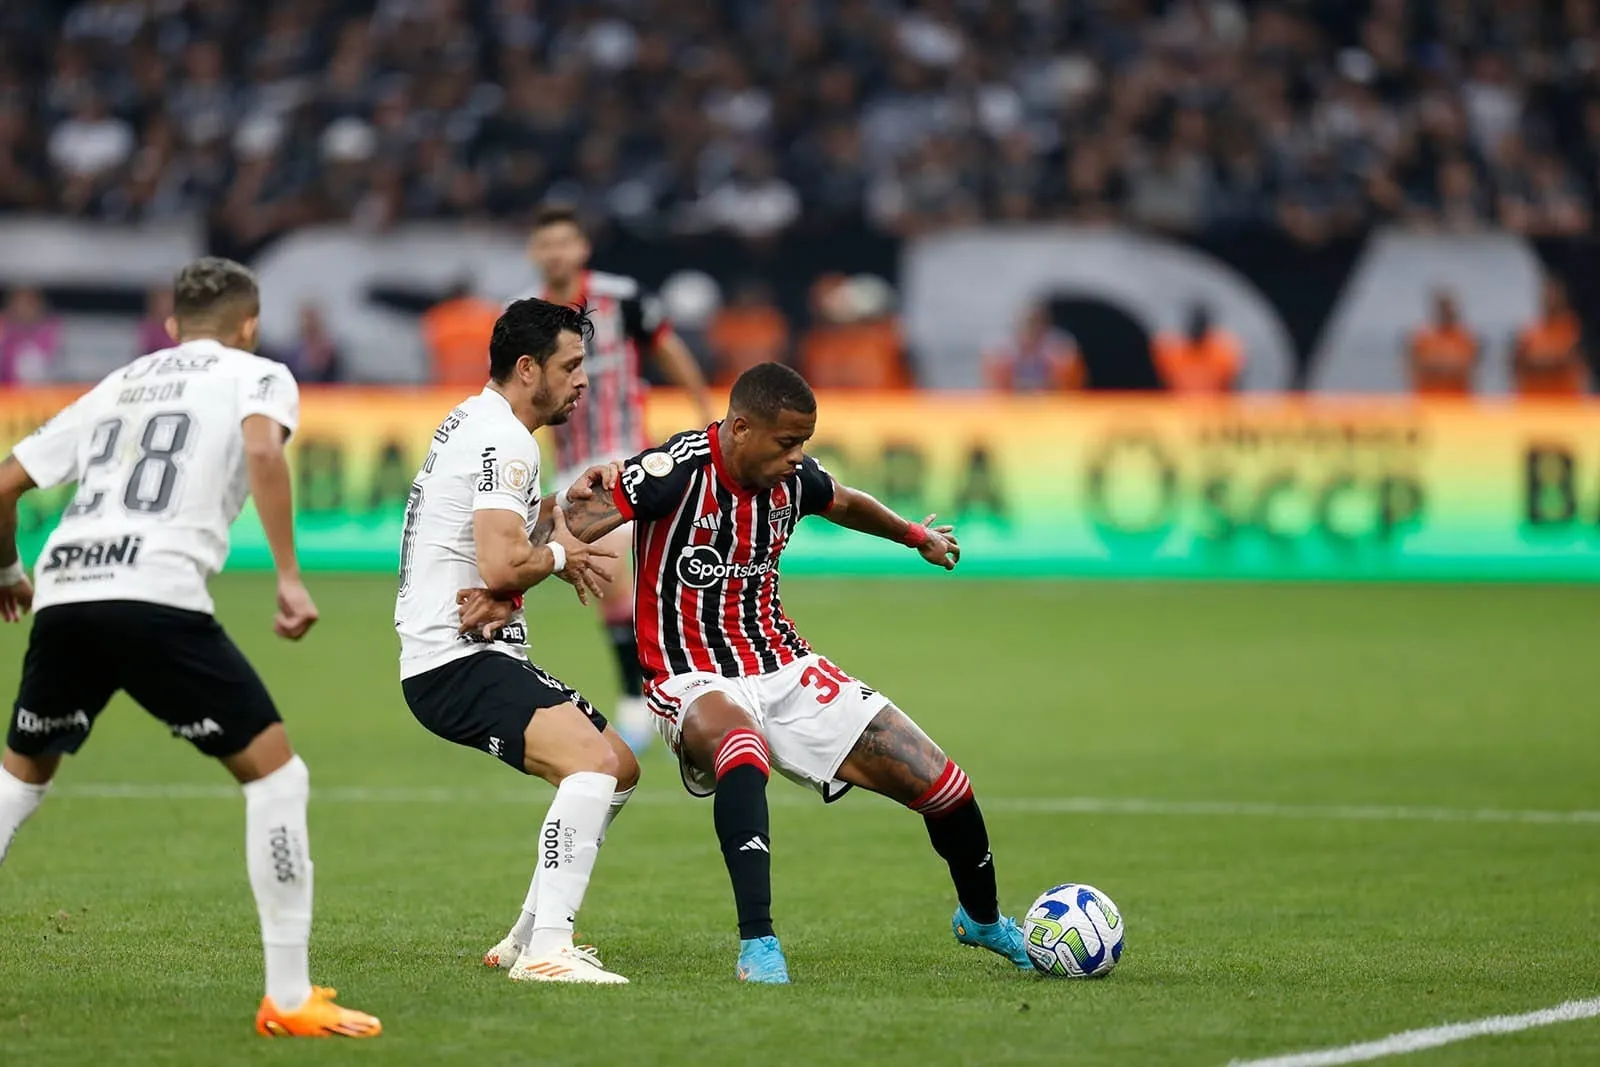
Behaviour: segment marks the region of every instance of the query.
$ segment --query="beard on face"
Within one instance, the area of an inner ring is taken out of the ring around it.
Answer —
[[[532,400],[535,410],[544,414],[545,425],[562,425],[569,421],[572,408],[583,393],[578,392],[559,405],[553,404],[551,392],[547,384],[542,383]]]

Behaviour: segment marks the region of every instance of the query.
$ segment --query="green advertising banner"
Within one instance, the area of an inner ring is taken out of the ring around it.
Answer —
[[[961,571],[971,575],[1047,575],[1315,579],[1600,580],[1600,406],[1584,403],[1493,403],[1251,398],[1196,403],[1165,398],[1000,399],[909,394],[824,394],[812,451],[839,480],[870,491],[913,518],[932,512],[959,524],[964,550]],[[395,568],[405,496],[437,422],[461,397],[444,391],[306,390],[300,431],[293,446],[301,552],[308,569],[385,570]],[[785,555],[786,572],[837,574],[914,573],[919,563],[910,552],[814,521],[807,522]],[[0,402],[8,445],[72,399],[71,392],[8,391]],[[19,534],[25,560],[32,560],[72,490],[65,487],[28,497]],[[270,564],[260,529],[249,510],[234,527],[230,568]],[[664,392],[653,397],[649,421],[658,439],[689,424],[688,406]]]

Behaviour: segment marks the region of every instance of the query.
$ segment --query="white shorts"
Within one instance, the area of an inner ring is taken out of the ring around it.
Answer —
[[[770,674],[732,678],[705,672],[681,674],[647,686],[646,695],[658,729],[679,761],[684,785],[693,796],[710,796],[715,790],[715,776],[692,766],[681,748],[682,724],[694,701],[710,692],[722,693],[750,714],[767,740],[773,768],[799,784],[818,790],[827,802],[836,799],[850,787],[834,777],[874,717],[891,702],[887,697],[849,676],[817,654],[810,654]]]

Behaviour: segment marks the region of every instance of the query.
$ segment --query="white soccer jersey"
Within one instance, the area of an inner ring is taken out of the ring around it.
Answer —
[[[132,600],[212,613],[207,580],[222,567],[229,549],[229,528],[249,494],[241,424],[248,415],[266,415],[292,433],[297,426],[299,405],[297,383],[284,365],[210,340],[196,340],[141,357],[113,373],[12,450],[14,456],[35,483],[44,488],[77,480],[77,492],[35,564],[35,609],[73,602]]]
[[[507,399],[489,387],[455,407],[437,428],[428,454],[409,493],[401,546],[400,583],[394,621],[401,640],[401,678],[411,677],[487,648],[526,660],[526,623],[520,610],[491,643],[459,635],[458,589],[485,587],[478,569],[473,516],[480,510],[510,510],[523,517],[525,529],[531,534],[539,514],[540,450],[532,435],[514,414]]]

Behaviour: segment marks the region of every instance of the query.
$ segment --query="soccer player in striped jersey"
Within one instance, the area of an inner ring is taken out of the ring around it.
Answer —
[[[545,206],[536,217],[528,246],[529,258],[542,276],[542,288],[526,293],[556,303],[586,306],[594,326],[585,361],[590,383],[587,398],[566,424],[553,429],[558,486],[570,485],[589,466],[625,459],[646,447],[641,358],[652,358],[670,380],[688,391],[703,424],[711,419],[706,384],[692,354],[660,310],[659,302],[632,278],[588,269],[591,247],[576,213],[566,206]],[[618,730],[636,749],[648,744],[651,717],[642,696],[643,680],[633,622],[633,594],[628,570],[621,567],[597,604],[617,661],[622,699],[613,718]],[[622,557],[631,542],[626,529],[618,529],[600,546]]]
[[[683,433],[626,461],[614,489],[572,502],[565,518],[574,536],[592,543],[629,520],[634,522],[637,630],[650,706],[692,795],[714,795],[714,822],[734,890],[741,942],[737,974],[745,981],[786,984],[788,967],[772,927],[767,783],[772,768],[833,800],[854,785],[897,800],[923,816],[933,847],[948,865],[959,903],[951,924],[960,943],[990,949],[1023,970],[1030,966],[1016,921],[1001,914],[985,824],[966,775],[910,718],[879,693],[813,651],[781,608],[778,561],[800,518],[817,514],[840,526],[907,545],[933,565],[953,570],[961,553],[952,528],[907,521],[864,492],[839,485],[804,449],[816,425],[816,398],[800,374],[770,362],[748,370],[733,387],[727,417],[702,431]],[[486,619],[463,616],[463,625],[481,625]]]

